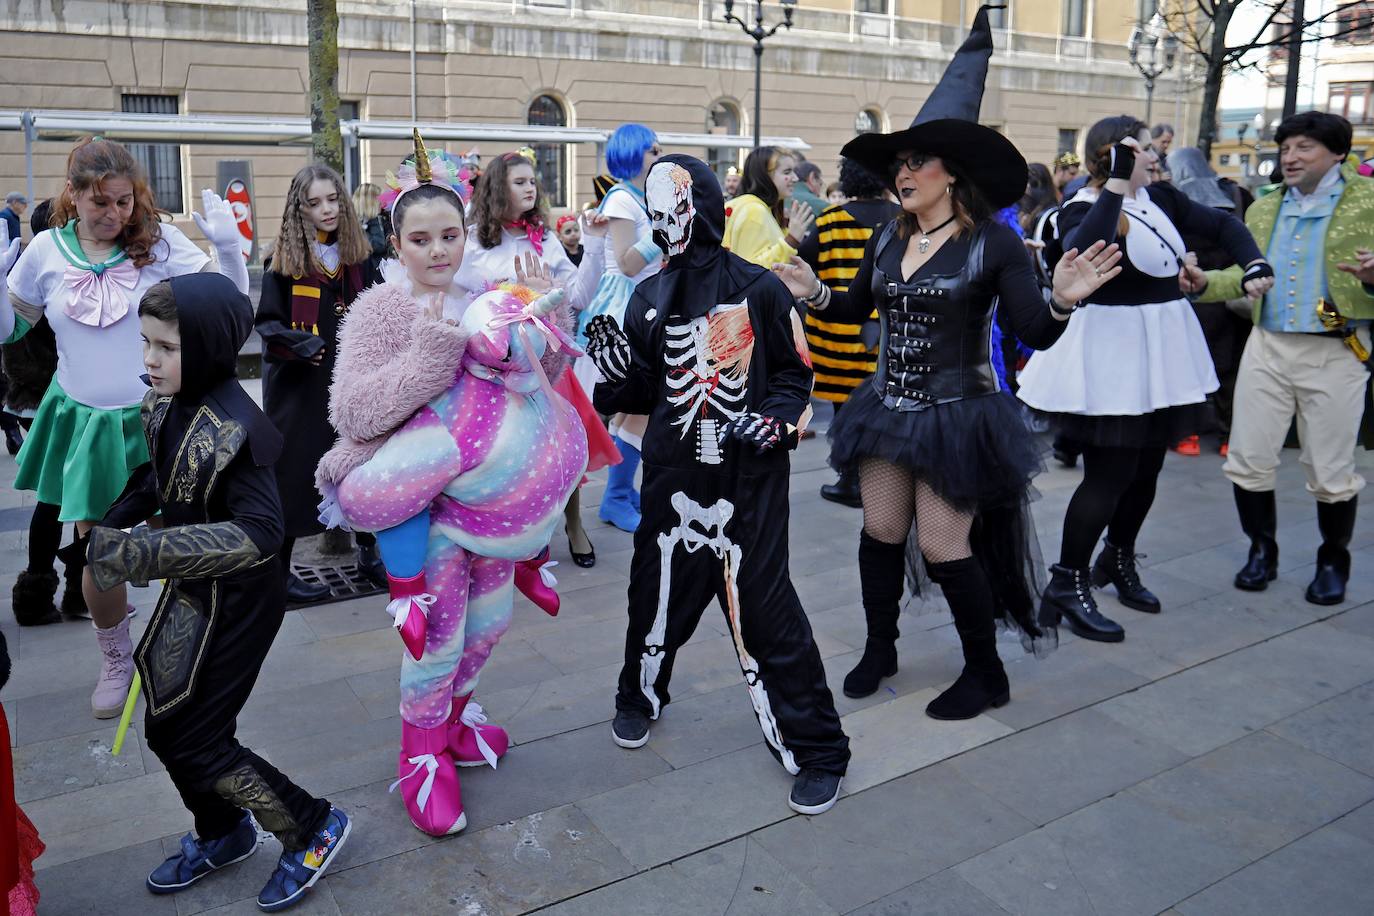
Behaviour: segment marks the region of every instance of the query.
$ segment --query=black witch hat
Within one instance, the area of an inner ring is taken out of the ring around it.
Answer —
[[[877,175],[892,178],[898,152],[907,151],[938,156],[952,168],[977,186],[994,209],[1012,205],[1024,195],[1028,177],[1026,160],[1011,142],[996,130],[977,123],[993,44],[988,10],[1005,8],[989,4],[979,8],[970,33],[908,129],[886,134],[863,134],[846,144],[840,155],[856,161]]]

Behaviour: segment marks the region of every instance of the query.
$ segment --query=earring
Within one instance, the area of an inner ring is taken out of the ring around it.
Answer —
[[[949,183],[951,184],[947,184],[947,194],[952,195],[952,191],[953,183]]]

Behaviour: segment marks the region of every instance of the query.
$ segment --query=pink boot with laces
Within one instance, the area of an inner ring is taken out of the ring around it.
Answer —
[[[102,666],[100,676],[91,698],[93,715],[99,719],[115,718],[122,713],[133,676],[132,643],[130,633],[130,620],[127,615],[117,625],[106,629],[94,628],[102,655]]]

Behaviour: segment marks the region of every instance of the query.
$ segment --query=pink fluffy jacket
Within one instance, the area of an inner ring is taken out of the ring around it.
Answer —
[[[330,391],[329,414],[331,423],[339,436],[333,448],[323,456],[316,470],[316,486],[323,491],[326,485],[337,485],[350,471],[369,460],[393,432],[414,414],[454,383],[469,335],[456,325],[427,318],[406,284],[386,282],[364,291],[352,305],[338,333],[339,348]],[[551,381],[557,379],[571,361],[566,353],[549,351],[540,362]],[[568,309],[561,305],[555,314],[559,325],[570,332],[572,324]]]

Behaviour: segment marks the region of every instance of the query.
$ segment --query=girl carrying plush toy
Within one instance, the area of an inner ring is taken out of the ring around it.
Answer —
[[[376,533],[390,584],[390,611],[406,645],[401,672],[402,743],[396,781],[414,826],[435,836],[458,832],[466,825],[455,766],[495,764],[510,744],[506,731],[490,724],[471,696],[484,663],[510,623],[515,567],[540,553],[587,464],[586,438],[576,412],[549,384],[574,353],[561,289],[539,297],[549,286],[546,270],[533,260],[512,264],[517,281],[482,293],[470,303],[453,281],[464,247],[464,177],[444,154],[426,152],[416,134],[416,156],[387,181],[397,258],[382,268],[385,281],[361,296],[342,327],[330,417],[343,436],[316,472],[328,520]]]

